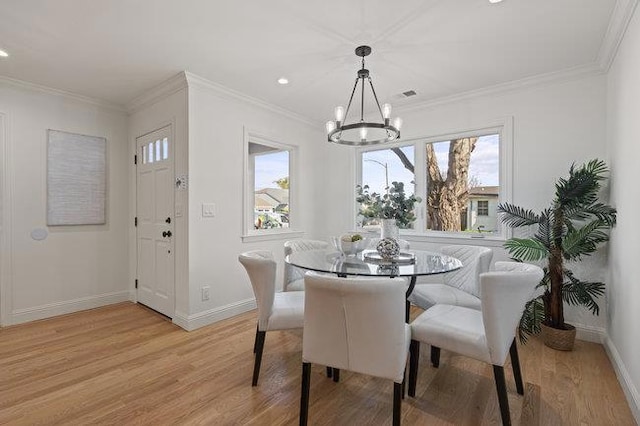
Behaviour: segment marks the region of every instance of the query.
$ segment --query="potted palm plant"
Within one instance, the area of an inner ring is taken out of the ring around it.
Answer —
[[[575,337],[575,328],[565,322],[563,308],[565,304],[584,306],[595,315],[599,315],[598,297],[604,294],[605,283],[581,280],[567,267],[567,263],[578,261],[596,251],[598,246],[609,239],[608,231],[616,224],[616,209],[598,200],[602,181],[607,179],[608,168],[605,161],[594,159],[578,167],[571,165],[568,178],[559,178],[555,185],[555,195],[550,206],[539,213],[508,203],[501,203],[498,207],[502,222],[513,228],[535,227],[534,236],[527,238],[510,238],[504,245],[514,259],[522,261],[546,261],[544,278],[539,285],[543,289],[542,293],[528,302],[520,322],[519,335],[523,343],[529,335],[542,332],[543,340],[547,346],[561,350],[572,350]]]
[[[416,219],[414,212],[415,204],[421,202],[421,198],[414,195],[407,197],[404,188],[404,183],[393,181],[385,194],[370,193],[368,185],[360,186],[356,185],[356,200],[360,205],[359,213],[365,218],[381,220],[382,239],[388,236],[397,237],[397,228],[409,228]],[[395,229],[395,235],[384,235],[390,227]]]

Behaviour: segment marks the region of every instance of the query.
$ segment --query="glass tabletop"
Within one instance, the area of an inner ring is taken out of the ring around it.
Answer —
[[[424,275],[440,274],[452,271],[462,267],[462,262],[456,258],[435,252],[416,250],[403,250],[398,261],[382,261],[375,258],[376,250],[366,250],[356,255],[347,256],[335,250],[310,250],[295,252],[285,257],[285,262],[300,268],[321,272],[333,273],[341,275],[384,276],[395,277],[399,276],[414,277]]]

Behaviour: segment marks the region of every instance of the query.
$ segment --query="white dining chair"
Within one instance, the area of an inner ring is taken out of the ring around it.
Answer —
[[[411,325],[412,333],[409,384],[409,395],[415,398],[417,379],[420,342],[429,344],[437,349],[438,356],[433,366],[438,367],[440,348],[453,352],[492,364],[503,425],[511,425],[504,371],[507,354],[511,354],[511,360],[517,391],[520,395],[524,395],[524,390],[515,338],[515,333],[526,303],[532,295],[536,286],[543,277],[543,271],[538,266],[515,262],[496,262],[494,271],[480,274],[481,304],[481,311],[467,307],[442,304],[438,304],[428,309],[416,318]]]
[[[300,418],[300,425],[307,425],[312,363],[332,366],[336,368],[388,379],[394,381],[393,414],[393,425],[400,425],[402,389],[410,339],[410,327],[404,320],[405,300],[404,280],[396,278],[343,278],[309,272],[305,276],[305,313],[303,337],[303,367]]]
[[[409,299],[414,305],[426,310],[436,304],[444,304],[468,307],[475,309],[480,309],[480,293],[479,278],[480,274],[489,271],[493,253],[490,248],[466,245],[451,245],[442,247],[440,251],[445,254],[459,259],[464,266],[458,270],[442,274],[442,283],[417,283]]]
[[[288,240],[284,244],[284,255],[286,256],[298,251],[317,250],[323,250],[329,248],[329,243],[321,240],[304,239]],[[285,262],[285,270],[283,287],[283,291],[300,291],[304,290],[304,275],[306,270],[296,267]]]
[[[304,291],[275,293],[275,281],[277,266],[272,253],[268,251],[249,251],[239,255],[239,261],[244,267],[250,279],[257,305],[258,317],[254,347],[255,356],[252,386],[257,385],[265,339],[267,331],[302,328],[304,319]]]

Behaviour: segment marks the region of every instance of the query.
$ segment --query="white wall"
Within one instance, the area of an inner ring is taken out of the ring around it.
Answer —
[[[237,259],[239,252],[255,249],[273,250],[279,265],[277,287],[282,286],[283,244],[291,236],[285,236],[269,241],[243,242],[243,162],[244,130],[247,129],[275,141],[298,147],[298,179],[292,183],[300,197],[298,204],[292,205],[292,209],[297,209],[298,229],[308,232],[322,216],[322,206],[316,199],[319,182],[317,175],[328,171],[317,155],[323,146],[324,137],[321,124],[312,126],[279,111],[224,94],[205,81],[197,79],[195,83],[189,83],[189,168],[190,177],[189,200],[189,253],[190,309],[188,313],[192,324],[202,324],[252,307],[253,294],[247,275]],[[218,209],[214,218],[202,218],[202,203],[215,203]],[[201,300],[201,286],[210,286],[211,299],[205,302]]]
[[[605,118],[606,78],[601,75],[564,82],[525,88],[498,94],[479,96],[432,106],[397,112],[404,118],[403,139],[433,136],[482,127],[506,117],[513,117],[513,203],[536,210],[546,207],[554,194],[554,183],[559,176],[566,176],[571,163],[597,158],[606,158],[606,122]],[[355,179],[353,150],[333,145],[325,162],[330,168],[329,184],[323,196],[326,205],[353,205]],[[582,338],[599,340],[606,326],[606,303],[602,300],[600,317],[592,316],[586,309],[567,307],[566,320],[580,327]],[[582,278],[606,280],[606,258],[604,249],[572,268]],[[321,232],[329,236],[352,225],[350,212],[344,208],[328,209],[328,219]],[[449,241],[411,238],[412,247],[434,249]],[[499,245],[494,247],[494,260],[503,260],[509,258]],[[483,244],[474,239],[470,244]]]
[[[5,115],[7,127],[3,173],[7,180],[3,186],[5,203],[11,197],[11,208],[3,205],[4,219],[11,222],[11,229],[3,229],[6,246],[2,247],[3,325],[27,321],[128,299],[126,270],[121,265],[128,265],[127,238],[127,221],[129,176],[126,165],[127,153],[127,118],[125,113],[71,97],[23,87],[0,79],[0,113]],[[46,227],[46,176],[47,128],[77,133],[106,137],[108,153],[107,224],[99,226]],[[35,241],[29,235],[34,228],[44,228],[50,233],[45,241]]]
[[[636,10],[608,76],[608,91],[607,108],[609,156],[612,170],[612,182],[611,189],[612,203],[618,210],[618,223],[612,234],[610,249],[608,300],[608,336],[607,347],[637,421],[640,422],[640,360],[640,342],[637,328],[640,323],[640,286],[637,281],[640,274],[640,243],[637,217],[640,211],[640,192],[638,184],[638,161],[640,157],[640,144],[638,140],[640,133],[640,36],[640,13]]]
[[[130,117],[129,130],[129,158],[132,159],[136,149],[136,138],[171,124],[174,143],[174,176],[188,174],[188,93],[185,76],[181,73],[158,87],[152,90],[134,102],[134,110]],[[188,233],[188,191],[176,189],[175,194],[174,234],[175,284],[175,311],[180,312],[188,312],[189,308]],[[133,284],[136,277],[136,231],[131,221],[130,225],[129,246],[131,266],[129,273],[129,281],[132,301],[137,299]],[[129,197],[131,207],[130,218],[136,216],[135,167],[132,161],[128,161],[131,178]]]

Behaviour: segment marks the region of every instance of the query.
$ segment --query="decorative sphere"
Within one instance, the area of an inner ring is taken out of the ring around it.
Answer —
[[[400,252],[400,247],[398,243],[395,239],[391,238],[384,238],[377,244],[376,249],[377,251],[383,259],[390,259],[394,258],[398,256]]]

